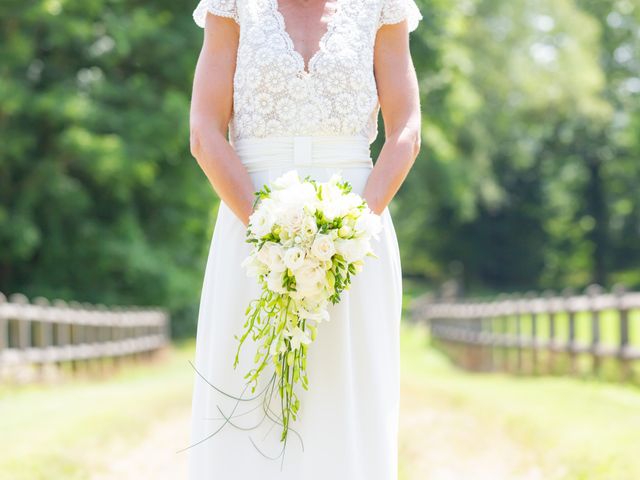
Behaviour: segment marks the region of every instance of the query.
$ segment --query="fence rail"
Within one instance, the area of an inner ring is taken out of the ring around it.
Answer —
[[[567,356],[570,373],[579,373],[578,357],[591,357],[590,369],[596,374],[600,372],[602,359],[613,358],[621,367],[622,379],[631,381],[633,373],[632,362],[640,358],[640,345],[632,344],[632,311],[640,309],[640,292],[627,292],[623,285],[616,285],[609,294],[598,285],[590,285],[581,296],[568,289],[559,295],[547,290],[540,295],[530,292],[524,295],[501,295],[491,300],[440,300],[427,296],[417,300],[412,309],[413,319],[428,323],[432,340],[440,344],[457,361],[469,369],[492,370],[496,369],[538,372],[545,366],[547,372],[554,372],[559,353]],[[615,328],[616,342],[603,342],[603,317],[606,313],[609,328]],[[578,335],[578,319],[581,323],[583,335]],[[565,335],[559,335],[560,319]]]
[[[16,293],[7,297],[0,292],[0,379],[7,378],[29,366],[45,367],[68,363],[74,371],[81,363],[99,359],[113,359],[117,362],[124,357],[150,353],[163,347],[169,342],[169,314],[161,308],[121,307],[112,307],[59,300],[50,301],[42,297],[36,297],[31,304],[25,295]]]

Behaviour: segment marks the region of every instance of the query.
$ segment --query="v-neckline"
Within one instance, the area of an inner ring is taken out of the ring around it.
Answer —
[[[281,12],[279,8],[279,0],[271,0],[271,6],[278,20],[279,26],[287,44],[288,50],[298,63],[298,69],[297,73],[300,75],[309,76],[313,74],[313,68],[315,63],[325,49],[325,44],[332,31],[335,26],[336,18],[341,12],[342,4],[343,0],[336,0],[336,9],[331,15],[326,24],[326,30],[320,39],[316,50],[310,58],[305,66],[305,60],[301,53],[296,48],[292,38],[287,30],[285,17]]]

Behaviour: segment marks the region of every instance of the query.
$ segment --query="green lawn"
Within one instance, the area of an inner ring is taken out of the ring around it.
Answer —
[[[499,373],[471,373],[458,370],[438,351],[427,347],[429,334],[422,328],[404,325],[402,334],[403,356],[402,370],[405,389],[419,389],[426,403],[441,409],[443,404],[461,414],[471,414],[484,429],[491,430],[499,423],[514,441],[535,458],[546,480],[632,480],[640,478],[640,391],[639,387],[562,377],[522,377]],[[404,465],[405,478],[411,478],[411,465]],[[492,445],[487,443],[486,448],[491,449]]]
[[[62,385],[20,387],[16,389],[0,388],[0,480],[63,480],[88,479],[95,465],[102,460],[99,456],[105,444],[116,439],[136,444],[156,420],[171,417],[176,411],[183,411],[190,403],[193,370],[187,360],[193,357],[193,340],[170,350],[167,356],[151,364],[130,365],[107,380],[78,380]]]

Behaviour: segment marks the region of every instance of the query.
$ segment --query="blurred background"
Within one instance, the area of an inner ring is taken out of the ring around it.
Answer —
[[[636,0],[416,0],[424,18],[410,41],[421,90],[423,117],[422,150],[409,177],[390,207],[399,238],[405,279],[405,316],[403,320],[403,398],[400,439],[400,479],[545,479],[632,480],[640,478],[640,397],[637,362],[640,352],[640,240],[640,2]],[[188,441],[194,336],[205,264],[218,205],[214,191],[190,154],[188,116],[193,73],[203,34],[190,17],[196,1],[70,0],[4,0],[0,6],[0,293],[0,479],[184,479]],[[384,140],[382,120],[372,153],[375,160]]]

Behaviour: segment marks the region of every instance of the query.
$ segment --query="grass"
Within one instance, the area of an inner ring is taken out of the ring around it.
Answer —
[[[193,378],[191,366],[186,362],[193,354],[193,340],[178,345],[162,358],[148,364],[130,365],[106,380],[86,379],[69,382],[63,385],[36,385],[14,388],[2,387],[0,393],[0,480],[51,480],[58,479],[73,480],[88,479],[95,470],[95,465],[104,460],[99,457],[103,445],[115,439],[135,444],[144,437],[147,430],[160,418],[168,418],[189,405]]]
[[[474,373],[457,370],[439,351],[428,347],[428,332],[421,327],[404,324],[402,334],[403,355],[402,360],[403,384],[405,389],[418,389],[423,395],[424,402],[437,408],[455,409],[459,414],[468,414],[478,421],[488,432],[500,423],[512,440],[534,458],[545,480],[631,480],[640,478],[640,459],[637,454],[640,428],[640,391],[637,387],[564,377],[527,377],[496,373]],[[405,465],[405,478],[410,478],[411,466]]]

